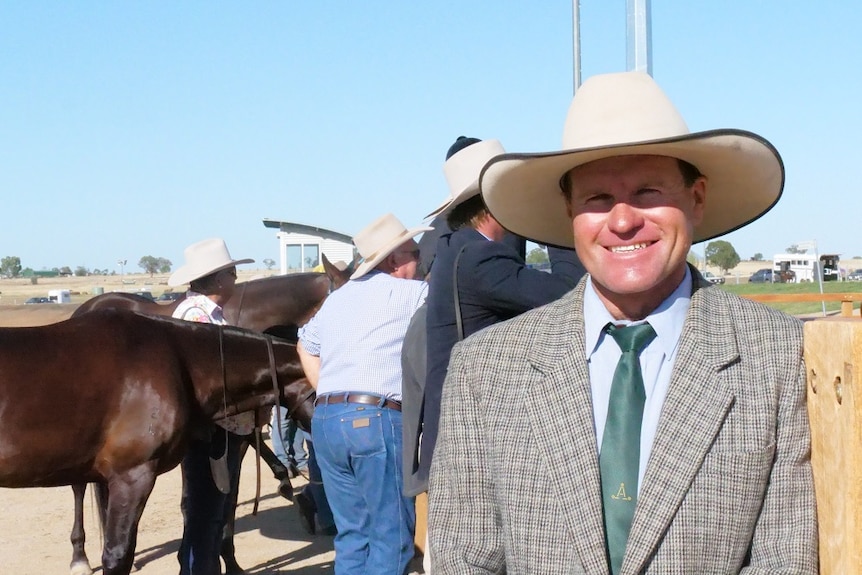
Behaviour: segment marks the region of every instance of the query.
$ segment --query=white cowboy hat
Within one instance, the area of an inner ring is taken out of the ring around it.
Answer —
[[[253,259],[232,260],[223,239],[214,238],[200,241],[189,246],[184,250],[185,264],[175,271],[168,280],[169,286],[179,286],[212,274],[221,270],[233,267],[240,264],[253,263]]]
[[[579,88],[570,106],[564,129],[562,151],[546,153],[509,153],[492,159],[481,172],[480,185],[483,198],[492,215],[508,230],[540,243],[573,248],[573,234],[560,184],[561,178],[573,168],[596,160],[622,155],[659,155],[681,159],[695,166],[708,180],[705,212],[702,223],[694,228],[693,242],[700,242],[722,235],[750,223],[771,209],[781,196],[784,183],[784,166],[778,152],[768,141],[754,133],[732,128],[690,133],[684,121],[668,98],[651,77],[641,71],[593,76]]]
[[[466,139],[473,141],[449,157],[444,164],[443,169],[449,189],[449,196],[433,211],[423,219],[431,218],[441,214],[446,214],[467,200],[479,194],[479,175],[482,168],[490,159],[506,152],[498,140],[484,140]]]
[[[419,227],[408,230],[393,214],[387,213],[356,234],[353,241],[360,255],[364,258],[362,262],[350,277],[351,281],[357,279],[364,275],[375,267],[398,247],[419,234],[433,229],[429,227]]]

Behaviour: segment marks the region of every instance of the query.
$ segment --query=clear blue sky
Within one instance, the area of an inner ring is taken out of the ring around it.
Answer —
[[[387,210],[414,226],[447,195],[441,166],[447,149],[458,135],[500,139],[509,152],[557,150],[572,90],[571,0],[398,2],[394,0],[245,2],[47,2],[12,0],[0,3],[0,256],[20,256],[23,266],[38,269],[66,266],[118,270],[117,259],[128,259],[126,271],[136,271],[141,256],[165,257],[180,266],[183,247],[205,237],[224,236],[234,257],[278,258],[276,231],[262,227],[262,218],[302,222],[353,234]],[[771,140],[783,155],[788,175],[783,199],[764,219],[726,237],[744,259],[759,251],[768,258],[794,243],[815,238],[819,251],[861,256],[859,181],[850,168],[860,163],[862,3],[857,0],[690,0],[652,0],[653,75],[677,105],[693,131],[728,127],[752,130]],[[583,76],[626,69],[625,0],[581,0]]]

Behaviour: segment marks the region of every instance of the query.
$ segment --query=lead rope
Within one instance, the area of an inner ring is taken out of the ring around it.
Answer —
[[[211,474],[214,484],[221,493],[228,494],[231,488],[231,479],[227,464],[229,436],[227,428],[222,428],[225,434],[225,439],[224,452],[220,458],[216,459],[209,457]],[[224,350],[223,325],[218,325],[220,362],[222,374],[223,409],[226,414],[227,408],[226,375],[226,366]]]
[[[277,409],[281,402],[281,396],[278,385],[276,367],[272,339],[267,333],[264,336],[266,342],[270,368],[270,373],[276,402],[275,405]],[[260,497],[261,483],[260,449],[256,449],[257,475],[256,494],[252,514],[256,516]],[[282,437],[281,417],[276,417],[279,437]],[[257,446],[260,447],[260,430],[256,428],[255,432],[256,436]],[[276,408],[276,414],[278,413]]]

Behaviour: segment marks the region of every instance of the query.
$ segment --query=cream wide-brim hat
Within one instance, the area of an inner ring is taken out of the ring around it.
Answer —
[[[570,248],[574,246],[572,225],[560,184],[562,177],[575,167],[604,158],[629,155],[658,155],[681,159],[695,166],[707,178],[705,211],[702,222],[694,228],[693,242],[697,243],[728,233],[757,219],[771,209],[781,196],[785,178],[783,162],[778,152],[767,140],[756,134],[742,130],[724,129],[692,133],[669,99],[649,75],[638,71],[591,77],[579,88],[570,106],[564,129],[562,151],[546,153],[508,153],[491,159],[480,175],[480,188],[485,204],[502,226],[517,234],[540,243]]]
[[[408,229],[391,213],[387,213],[356,234],[353,241],[360,255],[364,258],[362,262],[350,277],[351,280],[358,279],[374,268],[397,248],[417,235],[434,228],[424,226]]]
[[[217,238],[213,238],[200,241],[185,248],[184,252],[185,264],[179,268],[170,276],[168,283],[171,287],[182,285],[231,267],[241,264],[254,263],[253,259],[232,260],[224,240]]]
[[[447,214],[467,200],[479,194],[479,176],[482,169],[493,157],[504,154],[505,150],[499,141],[494,139],[480,141],[467,146],[450,157],[444,164],[443,169],[449,190],[449,196],[433,211],[423,218],[428,219],[443,214]]]

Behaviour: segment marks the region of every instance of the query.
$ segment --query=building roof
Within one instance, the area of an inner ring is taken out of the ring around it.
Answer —
[[[267,219],[263,219],[264,226],[268,228],[274,228],[286,233],[294,233],[318,236],[325,239],[329,239],[351,244],[353,239],[352,236],[338,232],[315,226],[304,224]]]

